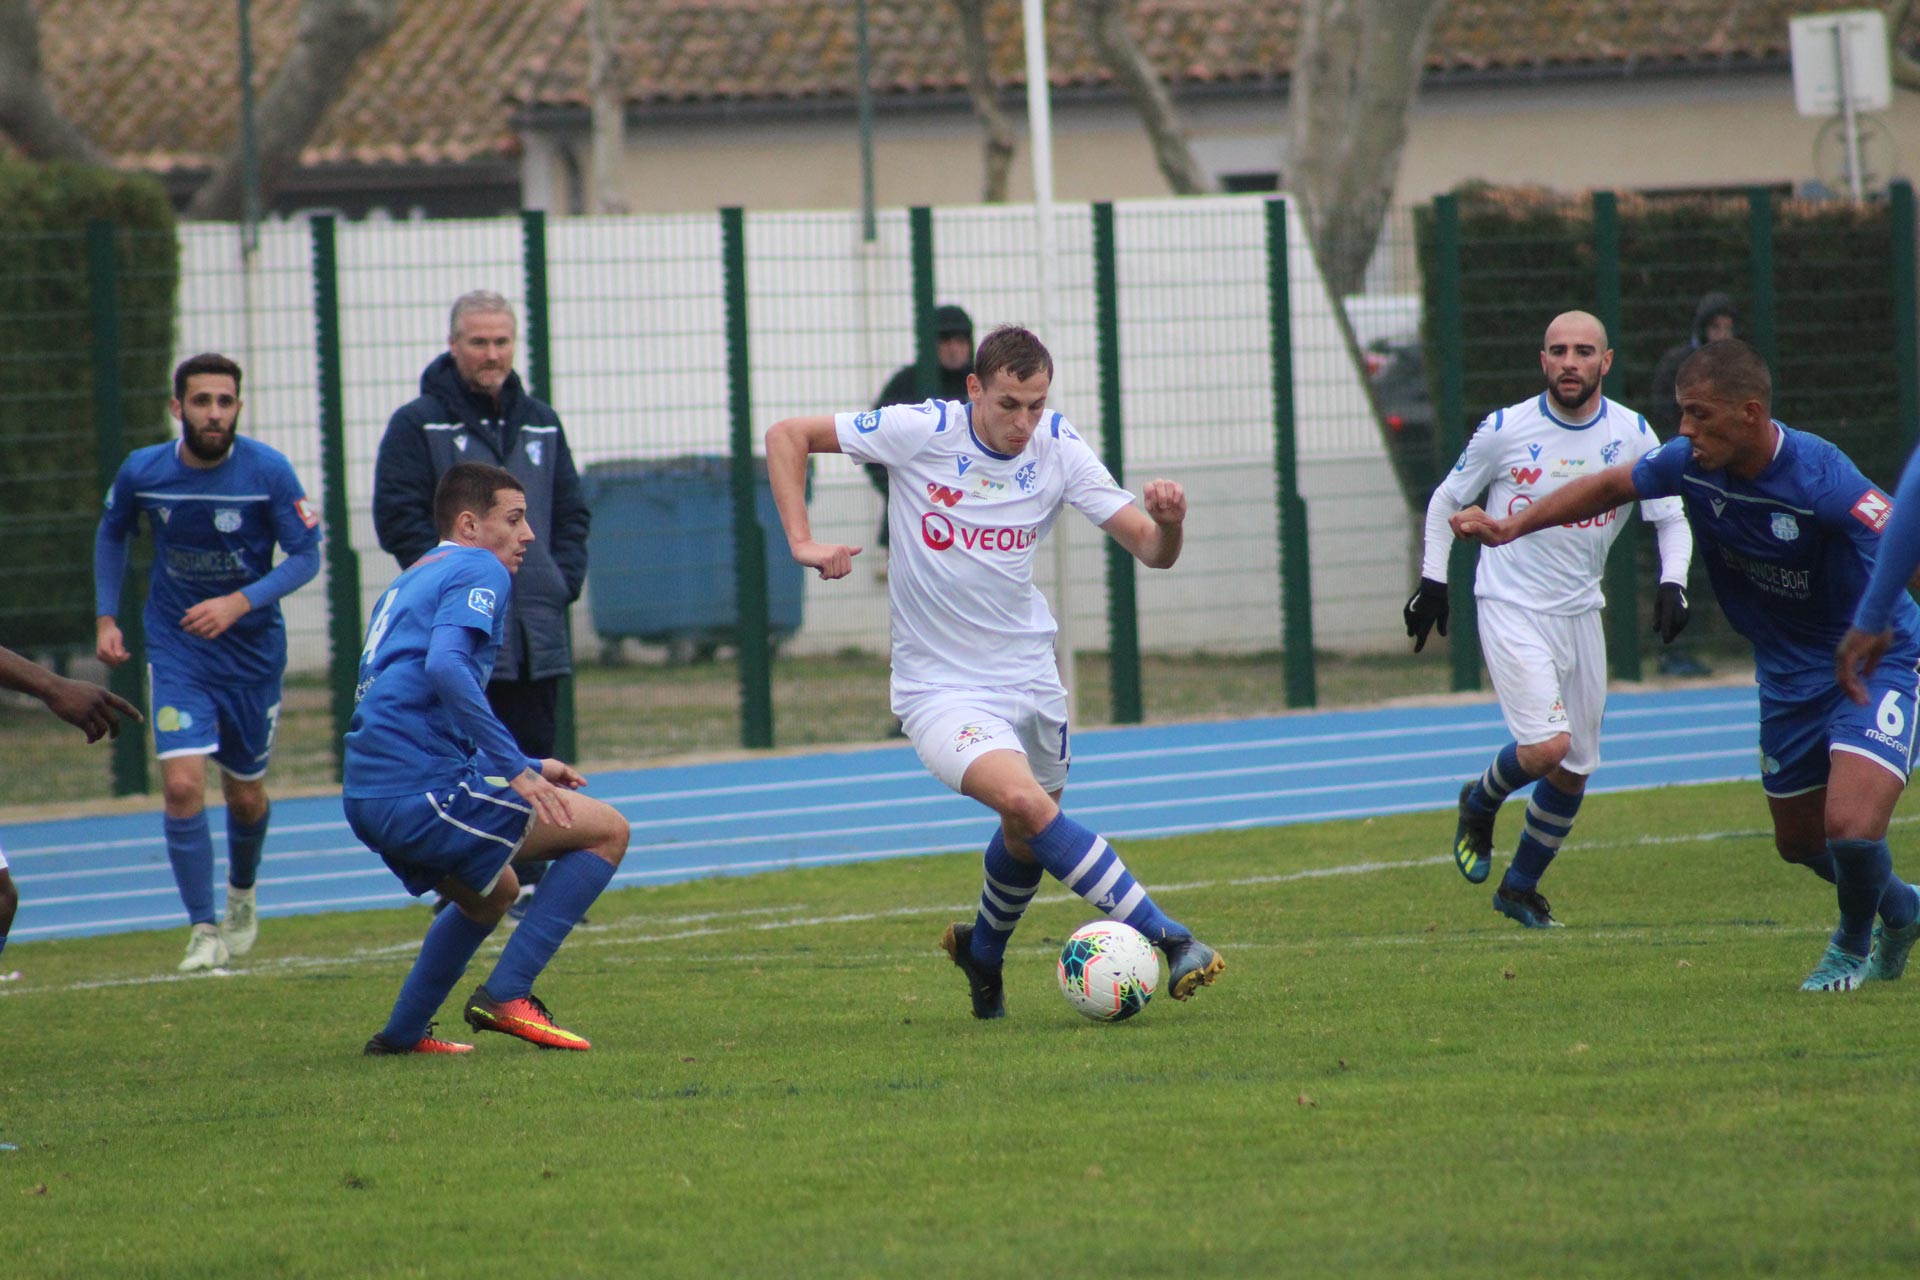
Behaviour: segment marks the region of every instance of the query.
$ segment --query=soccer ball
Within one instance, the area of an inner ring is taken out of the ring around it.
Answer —
[[[1137,930],[1122,922],[1103,919],[1082,926],[1068,938],[1058,961],[1058,981],[1063,994],[1073,1009],[1090,1019],[1105,1023],[1127,1020],[1144,1008],[1160,984],[1159,956],[1152,944]]]

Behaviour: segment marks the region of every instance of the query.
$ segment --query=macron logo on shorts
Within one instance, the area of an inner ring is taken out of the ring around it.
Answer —
[[[495,593],[490,589],[476,587],[470,590],[468,604],[472,610],[490,619],[494,616],[496,600]]]
[[[1877,533],[1883,530],[1891,515],[1891,504],[1889,499],[1877,490],[1869,489],[1852,506],[1851,513],[1864,524]]]

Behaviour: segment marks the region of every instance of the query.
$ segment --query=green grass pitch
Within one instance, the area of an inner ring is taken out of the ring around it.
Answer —
[[[1121,844],[1163,905],[1229,958],[1225,978],[1183,1006],[1160,996],[1133,1022],[1102,1027],[1075,1016],[1054,988],[1053,955],[1089,911],[1050,885],[1027,916],[1009,956],[1007,1021],[970,1020],[963,978],[936,948],[943,924],[972,914],[978,856],[923,858],[614,892],[575,934],[539,986],[563,1023],[594,1039],[590,1054],[549,1053],[494,1035],[463,1059],[362,1059],[423,932],[425,909],[265,921],[257,952],[230,974],[175,979],[181,932],[14,945],[4,959],[25,976],[0,991],[1,1274],[9,1277],[530,1276],[1907,1276],[1920,1275],[1920,975],[1840,997],[1798,992],[1833,922],[1832,890],[1774,856],[1758,789],[1750,784],[1593,797],[1545,888],[1569,929],[1540,934],[1510,925],[1447,862],[1448,813]],[[1920,872],[1908,802],[1893,832],[1897,866]],[[1509,850],[1519,815],[1508,811],[1496,847]]]

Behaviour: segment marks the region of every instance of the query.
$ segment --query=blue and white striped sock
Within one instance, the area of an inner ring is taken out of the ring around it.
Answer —
[[[1502,887],[1529,890],[1534,889],[1559,850],[1570,831],[1583,798],[1583,792],[1569,793],[1554,786],[1552,782],[1543,778],[1535,787],[1527,807],[1523,830],[1511,863],[1502,879]]]
[[[1015,859],[1008,850],[1001,830],[996,828],[985,852],[983,882],[980,900],[970,944],[970,951],[975,961],[989,968],[1001,968],[1007,943],[1045,874],[1039,863]]]
[[[1468,803],[1484,814],[1490,815],[1496,812],[1511,793],[1536,780],[1524,772],[1519,760],[1517,743],[1510,742],[1503,747],[1489,767],[1467,795]]]
[[[1161,911],[1104,839],[1061,813],[1029,842],[1042,867],[1102,914],[1137,928],[1153,943],[1190,937],[1190,931]]]

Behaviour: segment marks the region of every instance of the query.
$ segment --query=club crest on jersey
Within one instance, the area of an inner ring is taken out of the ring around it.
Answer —
[[[930,500],[944,506],[951,507],[960,502],[965,495],[963,490],[949,488],[933,482],[928,482],[926,488]]]
[[[960,455],[957,459],[957,475],[964,476],[972,464],[972,459],[966,455]]]
[[[496,602],[495,592],[491,589],[475,587],[470,590],[468,601],[469,608],[487,618],[494,617]]]
[[[1883,530],[1891,515],[1891,504],[1887,497],[1876,490],[1869,489],[1852,505],[1851,514],[1876,533]]]
[[[1535,467],[1516,467],[1510,468],[1510,472],[1513,482],[1517,485],[1530,485],[1538,482],[1543,474],[1541,468]]]
[[[1018,469],[1014,479],[1023,493],[1030,493],[1034,490],[1036,463],[1030,462]]]
[[[530,463],[536,467],[541,465],[542,449],[542,442],[535,440],[527,440],[524,445],[524,451]]]
[[[1771,519],[1771,531],[1776,538],[1782,541],[1793,541],[1799,537],[1799,527],[1795,515],[1788,512],[1775,512]]]
[[[1621,447],[1621,442],[1616,440],[1607,443],[1601,450],[1602,465],[1610,466],[1615,463],[1619,455]]]
[[[224,533],[230,533],[237,532],[241,527],[242,522],[240,510],[222,508],[216,510],[213,517],[213,524],[217,531]]]
[[[880,424],[880,412],[876,410],[869,410],[857,414],[852,421],[856,430],[863,434],[868,434],[877,429]]]

